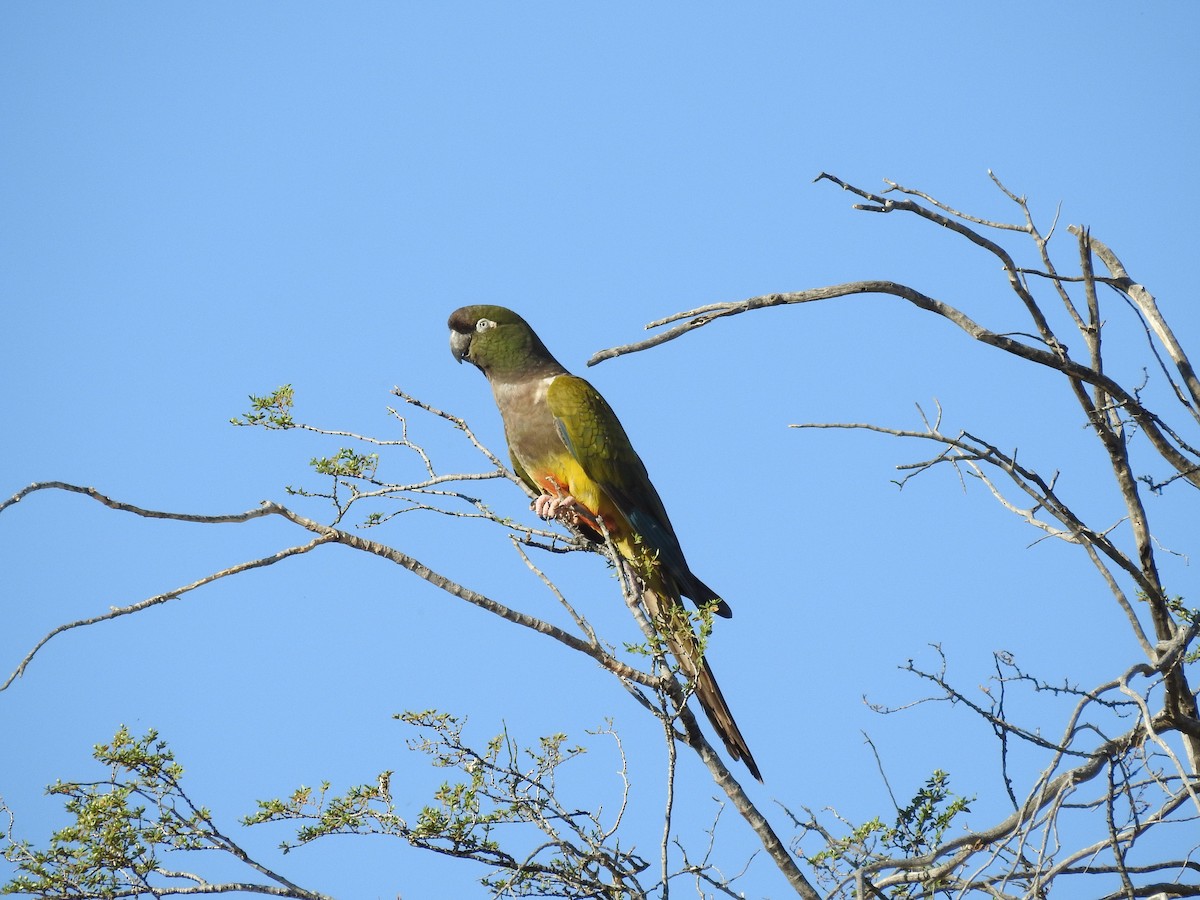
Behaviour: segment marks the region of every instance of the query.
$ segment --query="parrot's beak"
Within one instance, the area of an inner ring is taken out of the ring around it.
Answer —
[[[469,353],[472,335],[470,334],[465,334],[452,330],[450,336],[450,346],[452,354],[458,363],[462,363],[464,359]]]

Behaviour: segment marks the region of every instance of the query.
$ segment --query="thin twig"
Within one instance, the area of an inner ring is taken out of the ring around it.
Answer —
[[[24,675],[25,670],[32,660],[47,643],[62,633],[76,628],[88,626],[138,612],[182,596],[196,589],[227,577],[274,564],[288,558],[306,553],[318,546],[333,540],[332,536],[321,535],[303,545],[290,547],[273,554],[226,568],[186,585],[125,606],[111,608],[108,612],[59,625],[42,637],[19,663],[13,672],[0,687],[0,691],[6,690],[18,678]]]

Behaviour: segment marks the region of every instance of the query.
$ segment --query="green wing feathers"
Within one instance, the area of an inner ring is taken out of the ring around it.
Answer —
[[[637,454],[617,417],[603,397],[586,380],[570,375],[561,375],[552,381],[547,394],[547,403],[558,425],[559,432],[569,451],[588,477],[597,484],[625,521],[630,531],[639,536],[646,548],[657,556],[667,579],[680,594],[690,597],[697,604],[717,602],[717,614],[729,618],[731,610],[724,600],[691,572],[660,497],[650,480],[644,464]]]

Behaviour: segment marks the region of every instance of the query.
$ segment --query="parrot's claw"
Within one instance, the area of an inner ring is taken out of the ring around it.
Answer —
[[[533,509],[536,515],[545,520],[557,519],[573,523],[577,516],[575,499],[569,495],[562,497],[546,494],[541,494],[533,502]]]

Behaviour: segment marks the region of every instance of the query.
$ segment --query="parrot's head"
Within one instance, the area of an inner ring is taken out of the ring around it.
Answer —
[[[451,352],[458,362],[467,361],[478,367],[490,379],[495,378],[505,381],[548,372],[561,372],[565,371],[522,317],[507,308],[493,305],[473,305],[456,309],[449,318]]]

